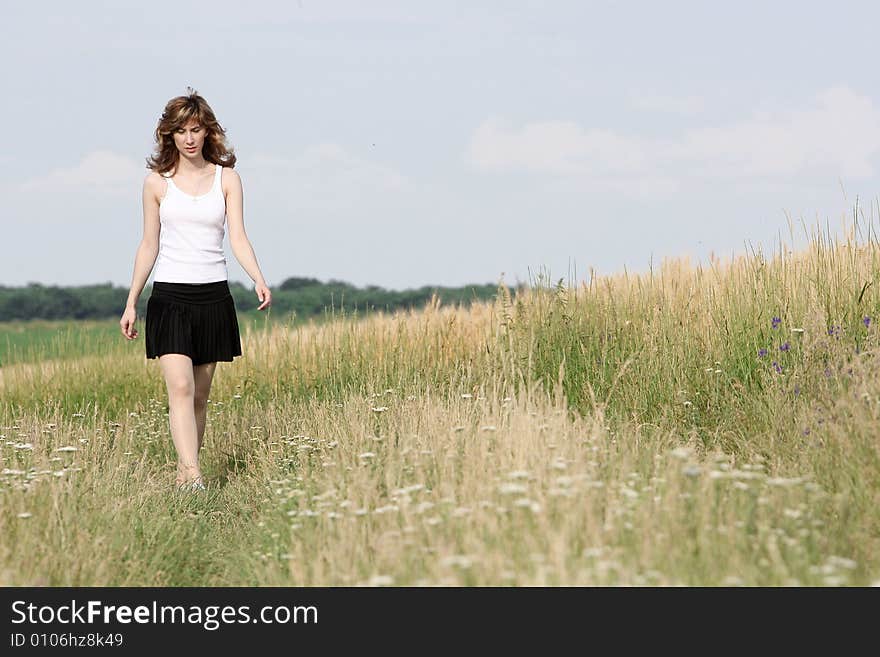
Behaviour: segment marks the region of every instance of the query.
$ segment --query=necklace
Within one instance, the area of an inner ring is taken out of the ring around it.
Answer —
[[[200,200],[198,196],[198,190],[200,189],[201,181],[200,179],[197,184],[196,193],[195,195],[188,195],[194,203],[199,201]]]
[[[193,202],[198,202],[199,198],[198,199],[198,191],[200,187],[201,183],[200,179],[197,184],[196,192],[197,192],[192,198]]]

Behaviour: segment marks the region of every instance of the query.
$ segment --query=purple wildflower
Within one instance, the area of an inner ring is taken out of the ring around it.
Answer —
[[[786,342],[779,347],[780,351],[787,352],[790,348],[790,343]]]
[[[774,316],[772,319],[772,328],[776,330],[781,322],[781,319],[778,317]]]
[[[872,319],[868,316],[866,316],[863,318],[863,322],[866,327],[869,327],[871,320]]]
[[[780,374],[782,373],[782,367],[775,360],[772,364],[777,373]]]
[[[826,367],[824,370],[824,374],[827,378],[828,377],[832,376],[832,371],[829,369],[831,368]]]
[[[768,355],[768,350],[765,348],[761,348],[758,353],[758,356],[762,358]]]
[[[793,392],[794,392],[794,395],[799,395],[800,391],[800,389],[799,385],[795,384]]]
[[[810,434],[811,432],[809,428],[807,428],[803,430],[803,435],[806,436]]]

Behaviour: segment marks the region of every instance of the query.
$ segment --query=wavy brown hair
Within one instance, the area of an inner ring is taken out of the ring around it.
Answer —
[[[178,163],[180,155],[174,143],[173,132],[186,125],[191,119],[195,119],[207,132],[202,152],[204,160],[226,167],[234,167],[236,160],[234,149],[228,146],[226,142],[225,131],[218,122],[213,111],[204,98],[191,87],[187,87],[188,95],[178,96],[167,102],[154,134],[156,145],[155,153],[146,160],[148,168],[163,174],[175,169]]]

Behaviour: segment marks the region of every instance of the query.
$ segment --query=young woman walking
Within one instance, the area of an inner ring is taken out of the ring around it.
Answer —
[[[155,263],[154,283],[146,308],[145,343],[147,359],[158,359],[167,389],[172,440],[178,454],[177,487],[202,491],[205,487],[198,461],[205,429],[207,402],[217,361],[229,362],[242,354],[236,310],[228,285],[226,261],[223,250],[224,220],[228,223],[230,245],[237,260],[253,280],[261,311],[271,305],[271,293],[258,265],[243,224],[243,194],[241,180],[233,168],[237,158],[225,142],[225,133],[205,99],[189,87],[188,94],[168,101],[155,132],[156,152],[146,161],[150,171],[143,184],[144,236],[137,250],[132,283],[120,325],[126,340],[138,338],[136,304]]]

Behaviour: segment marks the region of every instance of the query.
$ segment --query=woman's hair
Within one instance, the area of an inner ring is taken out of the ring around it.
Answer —
[[[175,97],[167,103],[155,131],[156,151],[147,160],[147,167],[162,174],[176,168],[180,155],[174,143],[174,132],[194,119],[206,130],[206,134],[202,154],[205,160],[226,167],[233,167],[237,159],[233,148],[226,146],[225,131],[218,122],[213,111],[203,97],[191,87],[187,87],[187,95]]]

